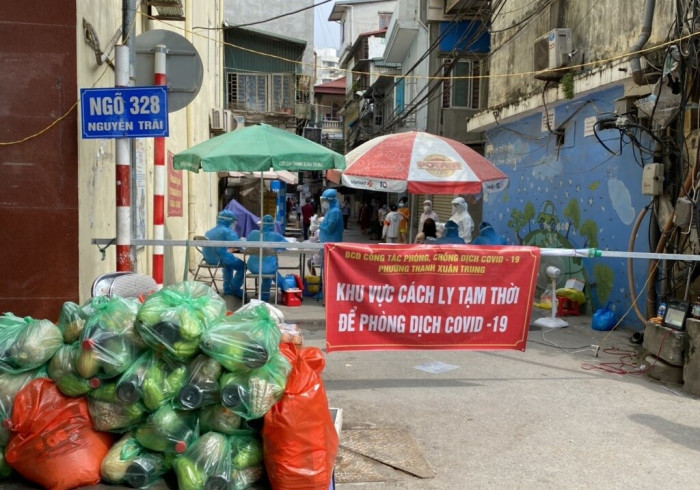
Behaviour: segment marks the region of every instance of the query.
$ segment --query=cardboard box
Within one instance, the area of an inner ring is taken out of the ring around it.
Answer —
[[[585,283],[577,279],[568,279],[565,284],[565,288],[570,289],[574,289],[578,291],[583,291],[585,284]]]

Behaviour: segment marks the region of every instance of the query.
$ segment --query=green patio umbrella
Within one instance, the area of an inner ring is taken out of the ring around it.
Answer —
[[[273,170],[304,171],[316,171],[345,168],[345,157],[328,148],[293,133],[264,124],[259,124],[224,134],[210,139],[174,155],[174,168],[198,172],[200,168],[208,172],[230,171],[249,172],[257,172]]]
[[[173,163],[174,169],[198,172],[200,168],[207,172],[259,172],[261,181],[261,197],[264,184],[263,178],[264,172],[272,170],[303,171],[318,171],[345,168],[345,157],[330,149],[298,135],[266,124],[260,124],[247,127],[212,138],[174,155]],[[264,217],[263,203],[261,198],[260,218]]]

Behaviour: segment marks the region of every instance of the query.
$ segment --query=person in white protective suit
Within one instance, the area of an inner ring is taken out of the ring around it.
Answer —
[[[474,227],[474,223],[468,211],[468,205],[463,197],[457,197],[452,202],[452,215],[449,219],[457,224],[459,229],[458,235],[463,239],[465,243],[471,243]]]

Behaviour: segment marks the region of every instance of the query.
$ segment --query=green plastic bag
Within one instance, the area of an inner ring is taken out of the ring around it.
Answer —
[[[93,299],[92,304],[95,311],[86,322],[80,338],[81,350],[76,361],[76,369],[79,375],[86,379],[95,378],[114,378],[127,370],[147,347],[136,331],[134,323],[140,302],[136,299],[116,297],[109,298],[102,296]]]
[[[165,454],[147,451],[134,437],[132,432],[127,432],[120,440],[111,447],[101,464],[101,477],[106,482],[114,484],[125,483],[136,488],[145,488],[162,476],[171,468],[172,458]]]
[[[65,302],[62,308],[57,325],[63,336],[65,343],[72,343],[77,341],[80,337],[86,322],[94,312],[92,300],[81,306],[72,302]]]
[[[177,400],[177,406],[182,409],[191,410],[219,403],[220,397],[218,380],[222,372],[222,367],[217,361],[204,354],[200,354],[191,362],[188,370],[187,379],[179,393]]]
[[[94,430],[105,432],[122,432],[134,428],[138,424],[145,419],[146,413],[145,408],[139,403],[127,405],[117,402],[108,401],[97,399],[92,396],[88,398],[88,406]]]
[[[211,432],[216,432],[227,435],[231,435],[241,427],[242,418],[226,407],[220,404],[206,406],[200,410],[199,418],[200,430],[202,433]]]
[[[149,296],[139,310],[137,318],[137,329],[146,343],[154,350],[164,353],[174,359],[184,361],[196,355],[199,351],[200,337],[207,328],[226,313],[226,303],[211,288],[200,282],[186,281],[171,285]]]
[[[48,364],[48,375],[56,384],[58,388],[64,395],[74,397],[86,394],[92,389],[91,385],[91,381],[86,379],[79,375],[76,369],[77,360],[81,352],[81,347],[79,341],[72,344],[65,344],[58,349]]]
[[[160,355],[148,349],[117,381],[117,396],[121,402],[128,403],[142,402],[149,411],[154,411],[173,399],[181,389],[186,379],[187,367],[183,364]]]
[[[230,372],[223,375],[220,380],[222,404],[246,420],[250,420],[263,417],[271,407],[281,399],[287,380],[292,368],[291,363],[282,353],[278,352],[265,365],[250,372]]]
[[[135,429],[135,437],[141,445],[153,451],[181,454],[185,452],[198,437],[197,414],[189,411],[177,410],[166,404],[153,413],[141,424]]]
[[[258,310],[261,314],[254,317],[241,318],[235,315],[222,319],[203,334],[200,346],[201,350],[219,362],[229,371],[250,371],[264,366],[270,358],[279,352],[279,345],[281,338],[281,332],[267,310],[263,308]]]
[[[185,490],[224,489],[231,489],[231,475],[232,471],[231,460],[231,448],[229,440],[226,436],[215,432],[209,432],[204,434],[183,454],[176,458],[173,465],[178,482],[178,489]]]
[[[256,432],[249,429],[241,429],[232,434],[229,439],[231,447],[231,458],[233,470],[232,475],[232,490],[242,490],[249,487],[262,478],[264,471],[263,450],[261,438]]]
[[[46,363],[50,359],[63,343],[62,333],[57,326],[48,320],[36,320],[30,317],[20,318],[9,312],[0,317],[0,372],[14,374],[32,370]]]

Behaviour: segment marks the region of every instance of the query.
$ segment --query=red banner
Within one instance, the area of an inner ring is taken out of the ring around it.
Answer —
[[[478,350],[525,350],[540,258],[540,249],[536,247],[506,246],[436,245],[371,245],[338,243],[325,246],[325,286],[327,351],[429,349]]]

